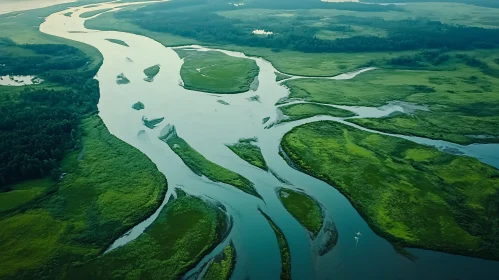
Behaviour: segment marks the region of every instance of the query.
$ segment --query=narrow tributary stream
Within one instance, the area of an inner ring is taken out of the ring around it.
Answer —
[[[86,19],[78,17],[81,13],[106,8],[118,8],[131,3],[108,3],[97,6],[71,8],[51,15],[40,27],[41,32],[85,43],[99,49],[105,60],[96,77],[99,81],[101,96],[99,104],[100,116],[111,133],[146,154],[167,177],[170,187],[165,199],[166,203],[176,186],[188,192],[215,200],[225,205],[234,222],[229,238],[233,241],[237,251],[237,261],[233,279],[280,279],[280,256],[276,238],[265,218],[258,212],[258,206],[268,214],[283,231],[289,243],[292,260],[292,275],[294,279],[492,279],[499,273],[499,262],[490,261],[416,249],[408,250],[419,258],[412,262],[397,253],[388,242],[374,233],[345,197],[328,184],[304,174],[290,167],[278,154],[280,140],[285,133],[297,125],[320,120],[333,120],[357,127],[341,119],[322,116],[276,125],[270,128],[264,127],[280,118],[275,103],[289,94],[288,90],[275,80],[275,68],[266,59],[247,57],[256,61],[260,69],[258,90],[232,95],[219,95],[187,90],[181,86],[180,68],[183,62],[173,50],[147,37],[122,32],[89,30],[83,26]],[[320,258],[311,243],[308,232],[284,209],[275,192],[278,187],[302,189],[324,206],[326,216],[334,221],[339,233],[338,243],[332,251]],[[158,139],[161,128],[168,124],[174,125],[179,136],[208,159],[251,180],[262,197],[263,201],[242,192],[231,186],[213,182],[194,174],[166,144]],[[269,172],[262,171],[239,158],[224,145],[234,143],[239,139],[257,137],[264,156],[271,170],[291,184],[285,185]],[[499,166],[498,145],[478,145],[462,146],[445,142],[416,137],[392,135],[445,150],[455,149],[495,166]],[[110,250],[134,240],[154,221],[161,208],[157,212],[114,243]],[[380,116],[396,109],[364,108],[365,115],[359,107],[351,107],[361,116]],[[143,69],[157,64],[161,64],[161,70],[152,82],[145,82]],[[157,129],[148,129],[142,123],[142,116],[149,118],[165,117]],[[189,275],[199,269],[223,248],[223,243],[202,260]],[[121,72],[130,80],[129,84],[117,85],[116,78]],[[139,101],[145,104],[145,110],[137,111],[130,106]],[[111,43],[105,39],[118,39],[127,43],[129,47]],[[353,78],[366,69],[338,77]],[[246,57],[243,53],[223,51],[231,56]],[[253,95],[260,95],[260,102],[248,100]],[[262,118],[271,117],[267,124],[262,124]],[[208,50],[197,46],[189,46],[200,51]],[[220,104],[217,100],[222,100],[230,105]]]

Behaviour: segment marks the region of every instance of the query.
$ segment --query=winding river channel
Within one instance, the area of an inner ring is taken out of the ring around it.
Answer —
[[[232,279],[279,279],[281,266],[279,249],[275,235],[265,218],[259,213],[258,207],[267,213],[281,229],[289,242],[292,259],[292,279],[499,279],[499,262],[416,249],[407,249],[418,258],[412,261],[398,254],[388,242],[374,233],[346,198],[330,185],[293,169],[278,154],[280,140],[285,133],[296,126],[320,120],[333,120],[376,133],[349,123],[339,118],[321,116],[269,126],[281,117],[275,104],[290,92],[275,79],[275,68],[265,59],[250,57],[260,68],[258,90],[232,95],[219,95],[187,90],[181,86],[180,68],[183,62],[172,48],[166,47],[150,38],[124,32],[89,30],[84,27],[85,18],[79,18],[80,13],[107,8],[117,9],[131,3],[106,3],[98,5],[75,7],[50,15],[40,27],[41,32],[88,44],[98,49],[104,57],[104,62],[96,77],[99,81],[101,95],[99,106],[100,116],[111,133],[146,154],[166,176],[170,186],[162,208],[177,186],[190,193],[212,199],[223,204],[233,219],[233,227],[227,239],[202,260],[185,278],[194,275],[232,239],[237,251],[237,260]],[[319,257],[318,248],[308,233],[283,207],[276,194],[277,187],[301,189],[313,197],[323,205],[326,217],[336,224],[339,236],[337,245],[327,254]],[[164,126],[174,124],[179,136],[208,159],[245,177],[254,183],[263,200],[246,194],[231,186],[214,182],[194,174],[166,144],[158,139]],[[441,149],[475,157],[488,164],[499,167],[499,145],[475,145],[463,146],[446,142],[416,137],[387,134]],[[266,172],[249,164],[230,151],[224,144],[236,143],[238,139],[257,137],[263,154],[272,172]],[[355,112],[361,117],[380,117],[395,111],[404,111],[405,106],[394,103],[381,108],[340,106]],[[125,244],[139,236],[156,218],[160,210],[116,241],[109,250]],[[161,64],[161,70],[152,82],[145,81],[144,69],[157,64]],[[149,129],[142,124],[142,116],[150,119],[164,117],[164,121],[155,129]],[[116,78],[121,72],[130,80],[129,84],[116,84]],[[145,109],[139,112],[131,108],[138,100],[145,104]],[[366,69],[340,76],[336,79],[354,78]],[[246,57],[242,52],[223,51],[229,56]],[[105,39],[118,39],[127,43],[129,47],[110,42]],[[260,95],[260,102],[248,100],[253,95]],[[199,46],[188,46],[199,51],[208,50]],[[287,184],[280,182],[273,173],[286,180]],[[262,124],[262,118],[271,118],[266,124]],[[361,233],[359,240],[355,239],[357,231]],[[217,100],[222,100],[230,105],[221,104]]]

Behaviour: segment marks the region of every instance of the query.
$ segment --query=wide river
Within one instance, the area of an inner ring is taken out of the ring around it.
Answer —
[[[234,222],[230,236],[187,274],[186,278],[198,270],[232,240],[237,251],[237,262],[232,279],[280,279],[280,256],[276,238],[269,224],[259,212],[258,207],[268,214],[283,231],[289,243],[292,259],[292,279],[499,279],[499,262],[416,249],[407,249],[418,258],[412,261],[398,254],[388,242],[374,233],[346,198],[330,185],[302,173],[290,167],[278,154],[280,140],[285,133],[297,125],[325,119],[348,123],[341,119],[329,117],[318,117],[277,125],[267,129],[265,126],[278,120],[279,116],[275,103],[289,94],[288,89],[275,81],[274,66],[264,59],[251,57],[260,68],[258,90],[232,95],[219,95],[187,90],[181,86],[180,68],[183,62],[172,48],[166,47],[150,38],[122,32],[89,30],[84,27],[85,19],[79,17],[80,13],[106,8],[117,8],[130,4],[122,3],[106,3],[99,6],[75,7],[50,15],[40,27],[41,32],[88,44],[98,49],[105,59],[96,77],[100,83],[101,98],[99,104],[100,116],[111,133],[146,154],[166,176],[170,186],[165,201],[173,194],[175,186],[190,193],[212,199],[225,205]],[[323,205],[327,219],[334,221],[339,233],[338,243],[333,250],[319,257],[317,245],[302,226],[284,209],[274,191],[279,187],[304,190]],[[166,144],[157,138],[166,124],[174,125],[179,135],[209,160],[244,176],[254,183],[263,200],[248,195],[231,186],[213,182],[194,174]],[[499,167],[499,150],[497,145],[476,145],[464,146],[422,138],[393,135],[448,151],[458,151],[492,165]],[[234,143],[239,139],[257,137],[265,159],[273,172],[290,183],[284,185],[272,173],[263,171],[241,160],[224,145]],[[381,108],[350,107],[362,116],[380,117],[396,110],[404,111],[404,106],[394,104]],[[161,208],[157,212],[114,243],[109,250],[123,245],[139,236],[156,217]],[[152,83],[144,81],[143,69],[157,64],[161,64],[161,70]],[[147,129],[142,122],[142,116],[149,118],[165,117],[157,129]],[[132,82],[118,86],[116,78],[121,72]],[[138,100],[145,104],[145,109],[139,112],[131,108]],[[337,79],[353,78],[364,71],[339,75]],[[109,42],[105,39],[118,39],[127,43],[129,47]],[[246,57],[243,53],[223,51],[231,56]],[[260,102],[250,101],[248,97],[260,95]],[[271,117],[267,124],[262,124],[262,118]],[[206,50],[198,46],[189,46],[200,51]],[[223,100],[230,105],[220,104],[217,100]]]

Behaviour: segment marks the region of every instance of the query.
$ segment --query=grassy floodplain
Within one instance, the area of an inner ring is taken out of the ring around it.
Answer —
[[[332,107],[324,105],[309,103],[305,103],[303,104],[295,104],[284,106],[279,107],[279,110],[288,118],[280,120],[282,122],[293,121],[306,118],[312,117],[318,115],[326,115],[336,117],[351,117],[356,115],[356,114],[347,110]]]
[[[499,259],[499,242],[497,233],[499,196],[499,171],[474,159],[446,154],[435,149],[397,138],[368,133],[339,123],[325,121],[304,125],[296,128],[285,135],[281,144],[283,149],[290,159],[305,172],[329,183],[337,188],[346,196],[374,230],[398,246],[411,247],[418,247],[486,258]]]
[[[268,170],[268,167],[258,145],[257,146],[258,139],[254,138],[248,139],[239,139],[238,143],[227,145],[226,146],[237,155],[244,160],[253,165],[264,170]]]
[[[193,172],[200,176],[203,175],[213,181],[225,183],[234,186],[242,191],[257,197],[261,199],[261,197],[254,188],[253,183],[246,178],[236,173],[206,159],[205,157],[194,149],[186,142],[181,138],[176,135],[172,135],[167,137],[163,137],[161,140],[168,144],[170,147]]]
[[[208,268],[203,278],[205,280],[229,280],[231,276],[235,266],[236,260],[236,251],[234,245],[231,243],[230,245],[226,246],[222,252],[218,255]]]
[[[260,209],[259,210],[261,213],[269,223],[276,236],[278,244],[280,250],[281,260],[281,265],[282,265],[280,277],[281,280],[291,280],[291,256],[289,246],[287,241],[283,233],[279,227],[275,224],[269,216]]]
[[[72,266],[96,257],[116,238],[155,210],[161,202],[166,191],[166,179],[146,156],[110,134],[100,119],[96,116],[83,121],[83,140],[85,147],[82,158],[78,161],[78,152],[74,152],[66,157],[61,168],[66,174],[64,178],[50,187],[51,191],[29,205],[24,204],[23,211],[0,216],[0,239],[6,241],[0,244],[0,260],[3,264],[0,270],[0,279],[40,279],[40,277],[59,278]],[[24,190],[31,192],[48,185],[47,183],[33,185],[24,184]],[[0,193],[0,200],[5,199],[4,195],[11,196],[7,193]]]
[[[117,39],[105,39],[108,41],[112,43],[113,43],[127,47],[129,47],[129,46],[125,41]]]
[[[282,203],[289,213],[293,215],[312,235],[315,238],[320,231],[323,225],[324,219],[322,211],[320,204],[311,197],[302,192],[296,191],[289,189],[284,189],[282,188],[278,190],[278,195]]]
[[[197,197],[188,195],[180,191],[178,198],[170,202],[163,208],[158,217],[151,226],[147,228],[143,234],[133,241],[85,264],[71,270],[68,275],[68,279],[178,279],[198,262],[224,238],[229,227],[228,220],[225,213],[215,206],[208,203]]]
[[[408,56],[403,54],[397,58],[375,62],[385,69],[364,73],[352,80],[343,81],[312,79],[298,79],[284,82],[290,89],[290,98],[298,98],[315,102],[343,105],[383,106],[392,101],[401,101],[428,106],[428,111],[416,111],[409,115],[398,115],[375,119],[352,119],[351,121],[362,126],[387,132],[420,136],[435,139],[441,139],[462,144],[468,144],[478,142],[499,142],[499,130],[496,124],[499,120],[499,96],[496,91],[499,86],[499,66],[493,62],[497,56],[494,51],[455,52],[443,53],[436,51],[418,53]]]
[[[214,93],[228,94],[245,92],[250,90],[250,86],[259,73],[259,69],[255,61],[249,59],[232,57],[221,52],[215,51],[189,51],[187,57],[186,55],[180,72],[185,88],[193,90]]]
[[[276,78],[276,82],[282,81],[282,80],[290,78],[291,76],[277,72],[275,72]]]

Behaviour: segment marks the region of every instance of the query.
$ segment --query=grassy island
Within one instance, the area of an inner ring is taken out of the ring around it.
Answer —
[[[145,109],[145,107],[143,103],[139,101],[139,102],[136,103],[132,105],[132,108],[138,111],[141,110]]]
[[[130,82],[130,80],[122,73],[121,72],[118,76],[117,74],[116,83],[119,85],[129,84]]]
[[[235,266],[236,260],[236,251],[234,245],[231,243],[230,245],[226,246],[222,252],[218,255],[208,268],[203,278],[205,280],[229,280],[231,276]]]
[[[280,280],[291,280],[291,256],[289,246],[287,241],[283,233],[279,227],[275,224],[269,216],[260,209],[259,210],[261,213],[269,223],[276,236],[278,244],[280,250],[281,260],[281,269]]]
[[[324,219],[321,207],[319,203],[311,197],[301,192],[296,191],[289,189],[282,189],[282,188],[278,190],[278,194],[280,199],[287,211],[297,219],[299,223],[303,225],[312,235],[315,238],[320,231],[323,225]]]
[[[205,157],[194,149],[186,142],[181,138],[176,135],[162,138],[162,140],[169,145],[172,150],[176,153],[191,170],[199,176],[203,175],[213,181],[225,183],[234,186],[242,191],[255,196],[261,198],[254,187],[252,182],[246,178],[236,173],[206,159]]]
[[[180,279],[182,275],[195,266],[198,261],[218,244],[222,241],[228,229],[228,221],[225,213],[215,206],[207,203],[200,198],[181,193],[178,198],[170,202],[163,208],[158,217],[145,231],[142,235],[135,240],[81,266],[73,268],[68,275],[68,279],[135,279],[139,278],[160,279]]]
[[[143,71],[146,76],[147,77],[143,79],[146,81],[151,82],[153,81],[155,76],[159,73],[160,69],[161,68],[159,64],[152,66],[147,68]]]
[[[432,148],[401,139],[369,133],[337,123],[325,121],[308,124],[295,128],[285,135],[281,143],[284,151],[292,162],[305,172],[329,183],[337,188],[346,196],[374,230],[398,246],[409,247],[417,247],[493,259],[499,259],[498,241],[499,210],[499,171],[472,158],[449,155]]]
[[[238,143],[234,144],[227,145],[227,147],[241,158],[251,164],[264,170],[268,170],[268,168],[264,158],[259,147],[255,144],[258,140],[255,138],[248,139],[240,139]]]
[[[259,69],[255,61],[249,59],[233,57],[217,51],[188,51],[180,72],[185,88],[198,91],[223,94],[238,93],[249,91],[251,85],[259,73]]]
[[[302,104],[295,104],[284,106],[279,107],[279,110],[288,118],[281,120],[281,122],[292,121],[301,119],[308,118],[318,115],[323,115],[337,117],[351,117],[357,115],[350,111],[329,106],[317,104],[309,103],[304,103]]]

